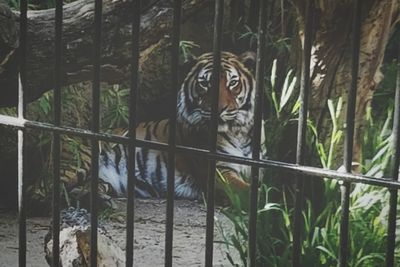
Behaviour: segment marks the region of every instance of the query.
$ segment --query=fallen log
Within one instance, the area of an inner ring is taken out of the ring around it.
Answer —
[[[94,5],[94,0],[79,0],[63,6],[63,56],[62,67],[63,71],[62,82],[63,86],[91,80],[93,76],[92,72]],[[111,84],[120,84],[130,79],[131,31],[133,0],[103,0],[103,6],[101,80]],[[54,9],[48,10],[32,11],[28,12],[27,86],[25,91],[28,102],[35,100],[45,92],[54,87]],[[0,1],[0,107],[16,105],[18,88],[18,45],[19,13],[12,10],[5,4]],[[140,42],[141,57],[140,64],[142,74],[150,70],[145,65],[154,66],[154,62],[149,63],[145,60],[154,59],[153,51],[166,50],[171,32],[173,11],[169,1],[163,0],[150,0],[145,2],[141,11]],[[211,0],[185,0],[182,7],[183,15],[183,22],[211,4]],[[153,80],[155,75],[150,75],[148,80],[142,75],[141,79],[142,91],[157,87]],[[168,65],[165,60],[159,64]],[[159,83],[165,86],[165,82]]]

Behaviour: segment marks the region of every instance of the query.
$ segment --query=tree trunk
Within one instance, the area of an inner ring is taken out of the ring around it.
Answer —
[[[62,85],[64,86],[93,79],[92,68],[94,0],[79,0],[72,3],[64,5],[63,32],[63,70]],[[101,81],[119,84],[130,80],[131,31],[133,0],[103,0],[102,56]],[[31,101],[37,98],[43,93],[54,87],[54,8],[49,10],[33,11],[28,11],[28,25],[27,84],[26,92],[27,100]],[[155,61],[154,56],[158,54],[153,51],[167,50],[171,31],[173,10],[168,1],[158,0],[144,1],[141,20],[141,28],[140,44],[141,56],[140,61],[141,73],[151,71],[153,75],[146,77],[141,76],[141,86],[144,91],[161,86],[167,88],[168,82],[160,81],[160,78],[154,80],[155,72],[161,70],[153,67],[156,61],[166,69],[169,64],[168,53],[163,53],[161,63],[159,58]],[[18,80],[18,28],[19,18],[17,13],[12,13],[6,4],[0,4],[0,106],[11,106],[17,104]],[[184,0],[183,5],[183,22],[207,7],[213,2],[209,0]],[[158,88],[159,92],[164,88]]]
[[[325,137],[324,131],[328,123],[327,100],[341,97],[344,101],[342,123],[344,123],[348,89],[350,89],[351,77],[351,52],[352,14],[355,0],[350,1],[344,0],[339,1],[319,0],[319,5],[315,10],[314,26],[316,30],[314,34],[315,38],[312,51],[312,92],[310,106],[310,114]],[[353,161],[360,162],[362,153],[361,149],[362,133],[365,123],[365,115],[375,90],[382,77],[380,70],[382,63],[386,46],[396,23],[399,19],[399,0],[370,0],[362,2],[362,14],[360,44],[360,54],[355,122],[354,150]],[[304,1],[296,1],[295,3],[302,19],[304,18]],[[302,31],[299,36],[302,37]]]

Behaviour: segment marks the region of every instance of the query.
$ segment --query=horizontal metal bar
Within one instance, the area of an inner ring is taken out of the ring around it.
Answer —
[[[271,168],[289,172],[324,178],[333,179],[350,182],[367,184],[384,187],[391,189],[400,189],[400,182],[392,180],[390,177],[378,178],[368,176],[342,172],[314,167],[297,165],[295,164],[263,159],[258,160],[230,155],[222,153],[212,153],[207,150],[177,145],[175,151],[183,153],[188,152],[211,159],[239,164],[254,166],[262,168]],[[104,133],[95,133],[89,130],[75,128],[56,126],[46,123],[38,122],[10,116],[0,115],[0,124],[11,126],[18,128],[31,128],[33,129],[58,132],[62,134],[79,136],[85,138],[94,138],[102,141],[126,144],[130,142],[128,137]],[[145,147],[158,150],[167,151],[171,149],[168,144],[145,140],[136,139],[134,145],[138,147]]]

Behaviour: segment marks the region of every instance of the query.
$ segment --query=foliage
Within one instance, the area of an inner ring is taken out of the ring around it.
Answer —
[[[120,128],[126,128],[129,123],[129,108],[128,104],[129,94],[129,89],[123,87],[119,85],[114,85],[111,89],[103,90],[101,97],[102,97],[102,106],[104,107],[104,111],[102,114],[102,122],[103,128],[107,130],[111,129]]]
[[[193,53],[193,50],[200,47],[199,45],[192,41],[181,40],[179,44],[180,52],[181,62],[185,63],[190,61],[191,59],[195,57]]]
[[[296,122],[300,103],[294,95],[297,94],[297,78],[293,75],[293,71],[289,70],[284,78],[284,82],[281,88],[278,88],[277,81],[277,60],[274,59],[271,68],[271,73],[269,77],[265,77],[265,86],[266,106],[274,107],[272,108],[271,115],[267,117],[264,124],[265,126],[265,145],[268,151],[268,156],[273,158],[278,157],[281,149],[280,144],[281,139],[287,129]]]
[[[247,40],[248,44],[249,47],[253,47],[257,42],[258,38],[258,34],[251,29],[248,25],[244,25],[242,30],[243,31],[239,33],[238,40]]]
[[[349,266],[380,266],[384,264],[386,245],[386,232],[389,202],[388,190],[365,185],[357,184],[352,190],[350,198],[350,249]],[[302,265],[307,266],[336,266],[338,262],[340,219],[341,210],[338,199],[338,182],[326,179],[325,184],[325,200],[327,204],[319,214],[315,214],[312,203],[308,200],[303,212],[302,255]],[[260,197],[258,212],[257,233],[258,256],[257,261],[257,266],[291,266],[291,249],[293,222],[293,209],[286,201],[287,197],[285,191],[281,191],[283,203],[271,203],[268,199],[268,194],[272,189],[263,184],[259,191]],[[246,266],[246,261],[248,226],[248,214],[242,206],[242,200],[230,196],[232,207],[224,209],[223,213],[234,225],[234,233],[227,234],[226,230],[220,229],[224,238],[223,242],[231,249],[236,249],[241,256],[241,263],[231,262],[233,266]],[[385,161],[392,154],[388,148],[384,153],[378,150],[374,157],[375,161],[363,167],[368,174],[379,174],[383,169],[382,161],[376,159]],[[396,250],[396,257],[400,260],[400,251]],[[326,161],[325,154],[321,154],[321,161]],[[278,225],[278,231],[272,229],[274,224]],[[228,258],[233,258],[229,254]]]
[[[350,253],[348,262],[349,266],[383,266],[385,261],[387,224],[389,201],[389,194],[387,189],[360,184],[356,184],[352,189],[350,197],[349,240],[349,247]],[[286,190],[278,190],[263,183],[259,190],[259,200],[257,226],[257,266],[290,266],[294,210],[289,200],[290,196]],[[324,182],[324,207],[320,210],[316,210],[312,202],[307,200],[303,212],[303,222],[301,252],[302,266],[338,266],[339,239],[341,211],[339,199],[340,194],[338,181],[326,178]],[[384,112],[379,112],[375,117],[371,109],[368,115],[368,124],[364,133],[363,152],[363,158],[361,163],[361,170],[364,174],[380,178],[388,174],[393,148],[391,127],[392,123],[393,104],[388,104]],[[218,227],[222,235],[222,240],[217,241],[225,244],[227,256],[233,266],[246,266],[248,247],[247,241],[248,233],[248,200],[236,194],[232,196],[232,191],[227,184],[222,183],[231,202],[231,207],[223,209],[223,213],[232,223],[234,228],[232,232]],[[343,99],[328,100],[331,128],[329,143],[322,142],[319,138],[317,130],[312,121],[308,121],[308,127],[316,141],[314,147],[323,168],[330,169],[334,167],[336,154],[343,138],[343,131],[339,123],[343,110]],[[271,135],[276,135],[288,126],[290,121],[295,120],[298,101],[289,101],[295,91],[290,82],[291,70],[287,73],[280,97],[274,87],[276,78],[275,71],[276,61],[271,68],[270,85],[273,90],[267,90],[268,96],[273,104],[275,117],[270,118],[266,124],[273,123],[280,124],[280,126],[273,125]],[[270,200],[271,191],[280,194],[279,202]],[[400,261],[400,249],[396,249],[396,261]],[[268,142],[269,152],[276,141]],[[235,261],[232,250],[241,257]],[[400,227],[400,215],[396,222]],[[268,134],[266,139],[270,138]]]

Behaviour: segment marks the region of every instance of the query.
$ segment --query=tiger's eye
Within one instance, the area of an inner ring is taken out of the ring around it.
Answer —
[[[198,81],[199,85],[204,88],[207,88],[208,86],[208,81],[206,80],[202,80]]]
[[[238,85],[238,80],[231,80],[229,84],[229,87],[233,88],[234,87]]]

